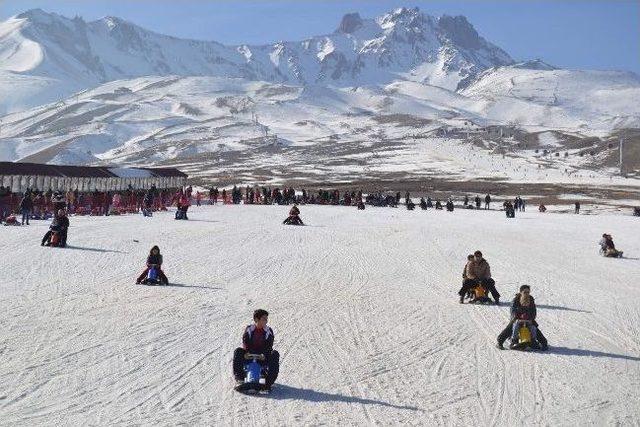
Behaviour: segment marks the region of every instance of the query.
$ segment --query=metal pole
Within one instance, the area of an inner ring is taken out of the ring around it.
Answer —
[[[619,157],[620,173],[622,176],[623,172],[623,138],[620,138],[619,143]]]

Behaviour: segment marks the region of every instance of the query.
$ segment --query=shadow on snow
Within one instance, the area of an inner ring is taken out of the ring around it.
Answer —
[[[378,400],[362,398],[333,393],[329,393],[317,391],[310,389],[301,388],[280,384],[276,384],[274,392],[267,396],[276,400],[283,399],[298,399],[313,402],[334,402],[353,403],[369,405],[378,405],[403,410],[424,411],[414,406],[407,406],[397,405]]]
[[[561,310],[566,311],[570,311],[584,313],[593,313],[590,311],[584,310],[567,307],[542,304],[536,304],[536,308],[540,309]]]
[[[564,347],[558,347],[554,346],[549,348],[549,353],[561,355],[574,356],[602,357],[625,360],[634,361],[640,361],[640,357],[631,356],[619,354],[611,353],[589,350],[579,349],[575,349]]]
[[[127,252],[120,251],[118,250],[114,250],[99,248],[84,247],[78,246],[66,245],[66,248],[69,249],[80,250],[96,252],[105,253],[119,253],[126,254]]]
[[[158,287],[170,287],[191,288],[197,288],[211,290],[223,290],[223,288],[194,285],[183,284],[177,283],[168,283],[170,284],[162,285],[158,285]]]

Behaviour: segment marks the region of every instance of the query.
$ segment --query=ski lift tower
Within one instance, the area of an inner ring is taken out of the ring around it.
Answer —
[[[623,164],[623,140],[622,136],[619,140],[619,160],[620,174],[623,175],[624,175]]]

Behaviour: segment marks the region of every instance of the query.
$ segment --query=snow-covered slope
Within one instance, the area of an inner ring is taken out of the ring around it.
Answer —
[[[0,90],[14,93],[10,100],[2,98],[1,111],[14,111],[22,107],[38,105],[42,99],[53,100],[55,94],[68,95],[77,90],[116,79],[153,75],[162,75],[243,77],[248,79],[305,84],[329,83],[339,85],[352,85],[386,83],[399,78],[408,78],[455,89],[461,81],[468,81],[487,68],[513,63],[507,53],[480,37],[463,16],[432,18],[416,9],[402,8],[374,19],[363,19],[357,14],[346,15],[335,32],[300,41],[251,46],[224,46],[219,43],[180,39],[155,33],[115,17],[107,17],[97,21],[86,22],[80,18],[70,19],[36,9],[16,16],[0,24]],[[34,98],[32,93],[23,94],[13,83],[16,75],[33,78],[37,83],[42,76],[50,80],[40,96]]]
[[[300,425],[554,425],[635,425],[640,417],[640,322],[638,268],[640,222],[629,216],[522,213],[509,222],[501,212],[438,211],[302,206],[302,217],[310,226],[289,228],[280,224],[289,208],[274,206],[219,206],[190,209],[190,221],[173,221],[172,215],[72,218],[67,249],[42,248],[38,243],[48,224],[36,221],[29,227],[3,227],[0,233],[0,257],[6,261],[0,270],[0,391],[0,420],[7,425]],[[280,376],[270,398],[246,397],[232,392],[231,357],[255,308],[267,308],[281,360]],[[522,284],[530,284],[538,307],[537,320],[551,347],[547,353],[526,353],[495,349],[495,338],[509,320],[508,302]],[[504,304],[500,307],[459,305],[456,293],[467,254],[480,248],[489,262]],[[173,286],[147,287],[133,285],[153,244],[161,246],[165,270]],[[608,259],[598,256],[596,243],[603,231],[612,233],[617,244],[631,259]]]
[[[460,93],[484,102],[485,117],[496,120],[516,122],[522,125],[576,129],[585,128],[640,128],[640,83],[640,76],[630,72],[566,70],[554,69],[539,62],[531,62],[517,65],[488,69]]]
[[[612,129],[610,120],[590,123],[604,127],[576,127],[572,105],[554,105],[555,115],[541,115],[533,133],[520,140],[510,138],[500,141],[483,131],[483,126],[512,120],[517,111],[544,109],[537,101],[498,96],[491,102],[472,93],[468,96],[445,89],[416,82],[400,81],[382,86],[361,86],[357,88],[332,88],[321,86],[300,86],[215,77],[185,77],[169,76],[113,81],[63,101],[4,116],[0,141],[0,160],[40,162],[63,164],[175,165],[197,177],[209,179],[229,175],[234,183],[298,180],[317,182],[391,178],[439,177],[460,180],[484,178],[497,178],[521,182],[616,183],[610,179],[618,170],[605,162],[611,150],[599,151],[597,156],[579,156],[585,147],[578,136],[606,134]],[[607,117],[606,106],[583,103],[583,115]],[[545,126],[575,129],[571,136],[555,131],[538,131]],[[543,150],[569,153],[560,157],[543,155]],[[457,137],[442,133],[442,129],[457,129]],[[600,150],[608,144],[589,142]]]

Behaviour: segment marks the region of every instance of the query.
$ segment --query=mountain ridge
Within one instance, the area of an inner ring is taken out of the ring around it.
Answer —
[[[34,8],[0,23],[0,70],[9,81],[18,79],[15,74],[48,79],[55,96],[49,96],[45,101],[60,99],[81,87],[86,89],[109,81],[152,75],[208,76],[235,77],[281,83],[356,86],[364,84],[386,84],[398,79],[416,80],[456,90],[461,81],[468,81],[487,68],[515,63],[504,50],[483,39],[464,17],[433,17],[415,9],[399,8],[374,19],[362,19],[359,14],[346,14],[333,32],[296,41],[281,41],[269,44],[224,45],[219,42],[177,38],[149,30],[113,15],[89,22],[80,17],[70,18]],[[36,106],[40,100],[31,96],[3,109],[10,111]]]

